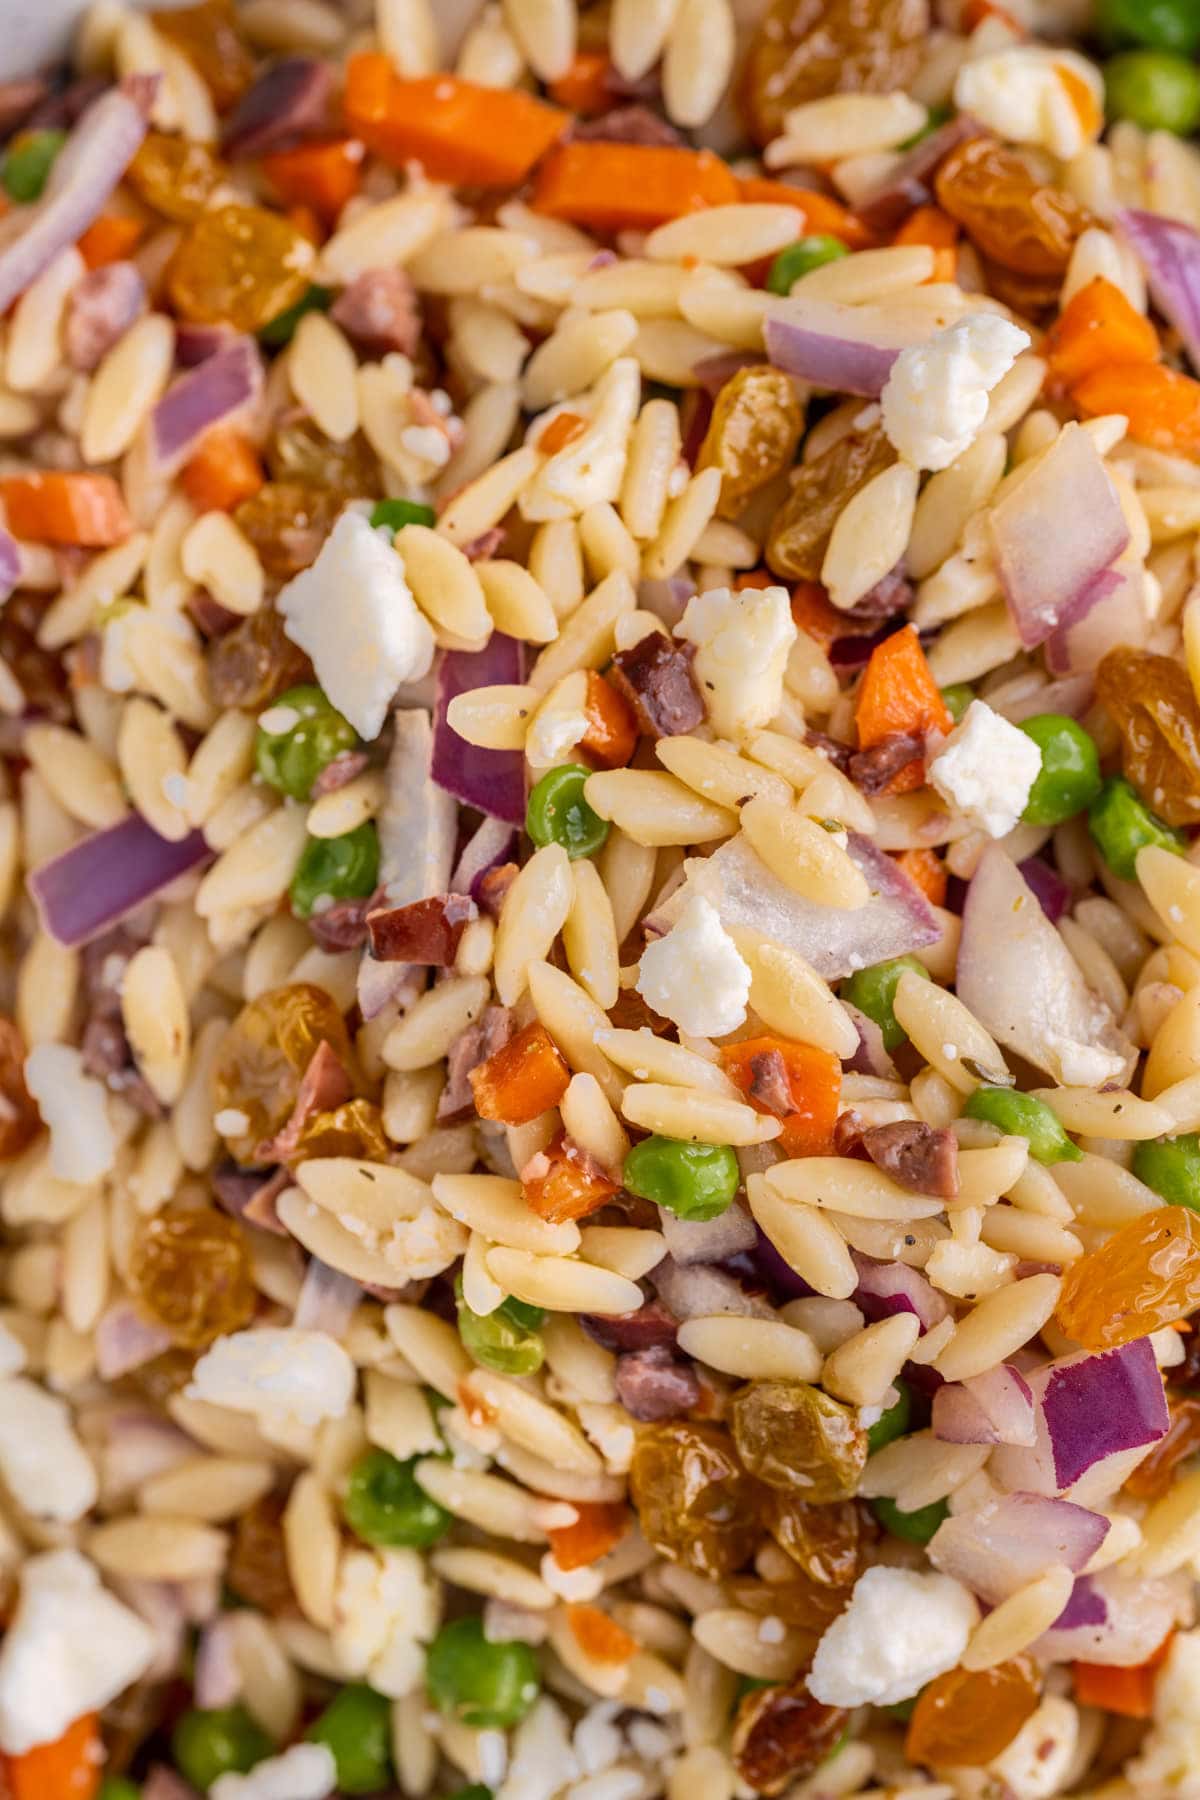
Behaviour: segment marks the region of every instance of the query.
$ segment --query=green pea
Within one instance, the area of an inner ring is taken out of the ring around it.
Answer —
[[[1034,782],[1021,818],[1027,823],[1042,826],[1062,823],[1089,807],[1101,788],[1101,779],[1098,752],[1091,737],[1073,718],[1051,713],[1025,719],[1018,727],[1038,746],[1043,764]]]
[[[1165,823],[1146,806],[1130,782],[1122,777],[1113,776],[1106,779],[1089,809],[1088,822],[1091,835],[1112,872],[1122,880],[1135,880],[1137,852],[1143,847],[1153,844],[1180,855],[1186,846],[1186,836]]]
[[[441,1712],[473,1728],[507,1728],[518,1723],[530,1709],[541,1687],[537,1658],[531,1646],[519,1640],[488,1642],[479,1615],[461,1617],[442,1628],[427,1651],[426,1684],[430,1698]]]
[[[907,954],[857,971],[842,984],[840,997],[854,1006],[880,1027],[884,1047],[891,1052],[907,1040],[907,1034],[894,1016],[894,1001],[896,989],[903,974],[908,971],[929,980],[929,973],[915,956]]]
[[[126,1777],[108,1775],[103,1778],[96,1800],[141,1800],[142,1789]]]
[[[1043,1164],[1081,1160],[1082,1153],[1069,1137],[1057,1117],[1049,1107],[1035,1097],[1010,1088],[982,1085],[972,1092],[963,1109],[964,1116],[990,1124],[1005,1134],[1023,1136],[1029,1141],[1030,1155]]]
[[[545,1317],[544,1310],[509,1297],[491,1314],[481,1315],[473,1311],[463,1297],[461,1274],[455,1281],[459,1334],[463,1345],[476,1363],[506,1374],[531,1375],[542,1366],[544,1350],[539,1331]]]
[[[1184,56],[1193,55],[1200,49],[1200,11],[1193,0],[1096,0],[1095,22],[1098,33],[1109,45],[1138,44],[1154,49],[1172,51]]]
[[[335,1759],[339,1791],[347,1795],[370,1794],[388,1785],[392,1774],[391,1739],[391,1702],[365,1684],[354,1683],[344,1686],[306,1732],[308,1740],[326,1744]]]
[[[898,1398],[867,1431],[868,1447],[872,1454],[909,1431],[912,1409],[911,1390],[903,1380],[896,1380],[895,1385],[898,1391]]]
[[[1200,71],[1187,59],[1165,50],[1140,49],[1126,51],[1110,60],[1104,70],[1108,113],[1112,119],[1131,121],[1146,130],[1163,129],[1187,138],[1200,126]]]
[[[767,276],[766,286],[771,292],[785,296],[789,294],[794,283],[810,271],[848,255],[847,246],[835,237],[824,235],[813,235],[802,238],[779,253],[772,263]]]
[[[451,1516],[419,1486],[413,1472],[416,1457],[402,1462],[385,1450],[376,1447],[362,1454],[350,1468],[342,1508],[348,1524],[365,1542],[390,1546],[426,1548],[442,1538],[451,1523]]]
[[[664,1207],[683,1219],[708,1220],[724,1212],[732,1201],[739,1185],[740,1169],[732,1147],[688,1142],[656,1135],[645,1138],[631,1149],[624,1162],[623,1184],[629,1192]]]
[[[255,753],[257,772],[268,784],[295,799],[308,800],[316,776],[342,752],[356,748],[359,742],[358,735],[346,719],[334,709],[321,688],[311,683],[289,688],[272,705],[265,717],[290,713],[295,720],[276,730],[268,730],[260,723],[256,736]]]
[[[966,683],[955,683],[940,689],[941,697],[956,724],[960,721],[976,696],[972,687]]]
[[[432,506],[408,500],[396,498],[381,500],[375,504],[370,516],[370,525],[374,528],[386,527],[394,533],[410,523],[433,527],[436,522],[436,514]]]
[[[526,829],[533,842],[540,847],[553,843],[562,844],[571,860],[594,856],[608,837],[609,824],[599,817],[584,797],[584,786],[592,771],[581,764],[563,764],[547,772],[532,789],[527,806]]]
[[[171,1740],[173,1758],[180,1773],[197,1788],[205,1790],[223,1774],[229,1772],[246,1773],[256,1764],[273,1753],[274,1745],[241,1705],[209,1710],[191,1709],[182,1715],[175,1726]]]
[[[929,1542],[949,1513],[948,1504],[943,1500],[910,1512],[902,1512],[891,1498],[876,1498],[869,1503],[877,1519],[889,1533],[910,1542],[924,1544]]]
[[[327,311],[333,302],[333,290],[313,283],[298,300],[260,328],[257,334],[259,343],[268,348],[282,348],[290,342],[301,319],[308,313],[314,311]]]
[[[309,918],[319,902],[327,896],[332,900],[369,896],[377,885],[379,861],[378,835],[374,823],[369,821],[338,837],[322,839],[309,837],[292,879],[289,891],[293,913],[300,918]]]
[[[1200,1211],[1200,1134],[1187,1133],[1176,1136],[1137,1144],[1132,1161],[1132,1172],[1143,1182],[1161,1196],[1168,1205],[1181,1205]]]
[[[0,169],[0,181],[9,197],[15,202],[24,204],[36,202],[41,196],[53,165],[66,140],[66,132],[56,129],[44,129],[21,134],[12,143]]]

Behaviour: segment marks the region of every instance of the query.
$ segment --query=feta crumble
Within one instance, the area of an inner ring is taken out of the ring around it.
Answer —
[[[326,1800],[336,1787],[337,1771],[333,1754],[326,1744],[301,1743],[256,1765],[248,1774],[230,1772],[218,1777],[209,1790],[210,1800]]]
[[[0,1751],[19,1756],[39,1744],[53,1742],[81,1715],[99,1710],[145,1673],[154,1658],[156,1646],[152,1629],[102,1587],[96,1567],[74,1549],[65,1549],[33,1556],[20,1571],[20,1598],[0,1646]]]
[[[403,1696],[419,1684],[424,1670],[424,1645],[434,1636],[440,1619],[437,1583],[429,1576],[419,1552],[409,1548],[348,1551],[341,1557],[330,1642],[340,1670],[348,1677],[365,1677],[376,1690],[394,1698]]]
[[[50,1168],[61,1181],[90,1185],[110,1172],[114,1165],[117,1145],[109,1117],[106,1091],[102,1083],[84,1072],[82,1051],[69,1045],[46,1043],[33,1048],[25,1062],[25,1082],[50,1132]]]
[[[1032,341],[1027,333],[996,314],[974,313],[935,333],[927,341],[904,348],[897,357],[881,396],[884,431],[901,456],[916,468],[936,471],[948,467],[971,445],[986,419],[990,393]]]
[[[30,1379],[15,1376],[0,1382],[0,1475],[9,1493],[31,1517],[66,1522],[82,1519],[96,1501],[98,1488],[96,1472],[75,1430],[69,1406]]]
[[[962,1584],[950,1577],[879,1565],[866,1570],[854,1587],[849,1605],[827,1629],[817,1647],[808,1681],[810,1692],[825,1705],[853,1707],[865,1704],[892,1705],[915,1695],[922,1686],[957,1665],[980,1614],[974,1598]]]
[[[636,989],[653,1009],[693,1036],[722,1037],[744,1024],[752,975],[710,901],[696,894],[684,906],[670,931],[647,946],[640,960]]]
[[[1041,754],[1032,739],[981,700],[974,700],[929,767],[928,779],[937,791],[951,804],[993,838],[1007,835],[1018,823],[1041,767]]]
[[[287,635],[311,656],[318,681],[330,700],[366,740],[378,737],[395,691],[403,682],[421,679],[432,666],[435,639],[408,586],[400,553],[358,513],[349,510],[340,516],[314,563],[283,587],[277,599]]]
[[[762,589],[713,589],[690,598],[675,635],[697,645],[693,674],[706,703],[709,721],[718,736],[738,739],[770,723],[781,708],[788,656],[798,636],[786,589],[778,585]]]
[[[954,85],[954,102],[958,111],[972,116],[1010,142],[1034,145],[1065,161],[1073,158],[1098,136],[1103,120],[1103,82],[1099,71],[1090,60],[1072,51],[1024,44],[968,61],[961,66]]]
[[[315,1425],[325,1418],[342,1418],[353,1398],[356,1379],[354,1365],[344,1349],[323,1333],[292,1328],[265,1327],[237,1332],[218,1339],[196,1363],[186,1395],[237,1411],[255,1414],[267,1422]]]

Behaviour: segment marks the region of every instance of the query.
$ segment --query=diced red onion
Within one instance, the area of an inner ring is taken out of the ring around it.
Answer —
[[[923,1334],[950,1315],[949,1304],[920,1271],[903,1264],[879,1262],[857,1253],[854,1258],[860,1281],[854,1297],[866,1317],[872,1322],[901,1313],[911,1313],[917,1317]]]
[[[979,134],[980,128],[969,115],[960,114],[923,138],[897,162],[879,184],[859,197],[855,207],[856,214],[870,230],[890,234],[914,209],[929,202],[933,193],[932,177],[943,160],[959,143]]]
[[[1149,1338],[1139,1338],[1110,1350],[1094,1353],[1083,1351],[1058,1359],[1028,1376],[1036,1414],[1036,1439],[1030,1448],[1009,1447],[995,1453],[993,1472],[1002,1484],[1045,1494],[1070,1492],[1081,1498],[1102,1500],[1117,1489],[1151,1446],[1165,1435],[1170,1424],[1163,1386]],[[1079,1486],[1087,1478],[1086,1491]]]
[[[1117,569],[1118,581],[1105,596],[1097,601],[1081,619],[1054,632],[1045,642],[1044,652],[1047,668],[1055,676],[1069,676],[1074,672],[1089,674],[1094,671],[1110,649],[1118,646],[1137,647],[1145,644],[1149,636],[1150,614],[1146,594],[1146,572],[1140,568]]]
[[[695,592],[695,583],[684,576],[676,575],[664,578],[645,578],[638,583],[638,608],[651,612],[671,631],[678,623],[689,600]]]
[[[1016,1368],[1005,1364],[962,1383],[946,1383],[940,1388],[933,1401],[932,1424],[935,1436],[947,1442],[1033,1446],[1035,1439],[1034,1397],[1028,1383]]]
[[[333,65],[327,61],[301,56],[290,56],[270,65],[238,101],[222,130],[222,151],[226,156],[259,157],[301,134],[319,129],[324,123],[333,84]]]
[[[880,395],[900,351],[921,340],[923,332],[888,318],[880,308],[806,299],[794,295],[781,301],[765,323],[765,344],[772,364],[822,389],[874,398]]]
[[[428,974],[426,969],[404,964],[379,962],[365,953],[359,965],[356,987],[356,998],[365,1021],[375,1018],[390,1005],[397,1004],[402,1010],[413,1002],[423,990]]]
[[[668,1255],[655,1268],[652,1279],[660,1298],[679,1321],[720,1314],[754,1317],[772,1317],[773,1310],[762,1296],[749,1292],[734,1275],[705,1262],[681,1267]]]
[[[1108,1007],[1088,986],[1077,963],[1014,863],[998,844],[988,845],[968,886],[956,972],[957,995],[999,1042],[1050,1074],[1057,1083],[1103,1086],[1106,1081],[1128,1080],[1137,1052],[1120,1030]]]
[[[433,773],[436,731],[427,713],[417,708],[393,711],[393,741],[386,772],[386,797],[378,822],[380,845],[380,881],[393,905],[405,905],[447,890],[454,858],[457,818],[455,803],[442,786],[435,785]]]
[[[1039,857],[1034,856],[1026,859],[1018,865],[1021,874],[1038,900],[1047,919],[1055,925],[1071,905],[1073,894],[1072,888],[1056,870]]]
[[[249,337],[239,337],[200,361],[198,365],[173,383],[151,413],[149,433],[150,455],[158,475],[172,474],[193,451],[205,433],[218,424],[227,424],[246,412],[260,397],[263,380],[262,360],[256,344]]]
[[[0,314],[44,271],[58,253],[74,243],[99,215],[144,138],[159,76],[132,76],[96,100],[84,114],[52,168],[41,199],[33,206],[13,214],[15,235],[0,249]]]
[[[194,869],[212,853],[199,830],[178,841],[164,840],[135,812],[116,825],[85,838],[31,873],[28,884],[46,932],[66,947],[77,947],[115,924],[188,871]]]
[[[521,642],[496,631],[480,651],[443,651],[439,657],[432,756],[432,776],[437,785],[464,803],[513,826],[523,825],[526,805],[524,759],[519,751],[494,751],[470,745],[451,728],[446,715],[450,702],[460,694],[482,686],[520,683],[524,677],[524,654]]]
[[[176,324],[175,359],[178,366],[189,368],[195,367],[228,345],[237,335],[231,326],[222,323],[210,324],[195,323],[181,320]]]
[[[21,558],[17,542],[7,530],[0,528],[0,605],[9,598],[17,586],[21,571]]]
[[[1080,1576],[1058,1621],[1030,1647],[1033,1655],[1042,1662],[1084,1661],[1118,1667],[1132,1667],[1147,1660],[1181,1619],[1190,1615],[1192,1604],[1192,1579],[1185,1570],[1164,1579],[1129,1574],[1111,1567],[1095,1575]]]
[[[110,1414],[105,1423],[105,1440],[100,1456],[101,1470],[105,1492],[110,1495],[131,1492],[153,1477],[179,1465],[195,1455],[195,1443],[161,1414],[131,1408]]]
[[[1081,720],[1091,704],[1094,692],[1094,681],[1089,673],[1067,675],[1011,700],[1004,700],[1003,696],[989,697],[989,704],[1011,723],[1019,724],[1033,717],[1049,713],[1061,714]],[[1102,611],[1104,606],[1102,602],[1097,604],[1089,618]],[[1047,649],[1055,641],[1053,637],[1047,641]]]
[[[665,1208],[659,1207],[660,1228],[666,1240],[668,1251],[675,1265],[683,1269],[695,1264],[715,1264],[756,1247],[758,1233],[754,1221],[743,1207],[733,1204],[717,1217],[709,1220],[688,1220]]]
[[[360,1283],[329,1266],[313,1255],[309,1261],[297,1300],[293,1322],[294,1328],[322,1332],[340,1341],[343,1337],[363,1294]]]
[[[882,1079],[898,1079],[897,1067],[885,1047],[881,1027],[851,1003],[844,1000],[840,1002],[850,1018],[859,1036],[859,1044],[853,1055],[843,1063],[848,1071],[872,1075]]]
[[[166,1352],[172,1345],[171,1335],[165,1328],[145,1318],[127,1301],[118,1301],[101,1316],[95,1331],[96,1365],[98,1374],[103,1381],[116,1380]]]
[[[151,1629],[154,1641],[153,1657],[142,1678],[150,1682],[164,1682],[176,1674],[184,1648],[186,1627],[189,1622],[184,1583],[180,1582],[142,1578],[128,1578],[118,1584],[119,1596],[133,1608]]]
[[[1150,292],[1159,311],[1170,321],[1183,341],[1194,368],[1200,373],[1200,234],[1180,220],[1138,209],[1125,209],[1116,214],[1117,229],[1134,250],[1145,271]]]
[[[759,1226],[756,1230],[756,1243],[754,1251],[754,1261],[772,1293],[787,1299],[810,1297],[816,1292],[792,1267]]]
[[[450,891],[474,895],[474,887],[481,877],[492,869],[512,859],[517,841],[515,831],[503,820],[486,817],[463,848],[451,876]]]
[[[1028,1492],[1015,1492],[973,1511],[955,1514],[944,1521],[929,1544],[928,1555],[935,1567],[963,1582],[988,1604],[995,1606],[1056,1563],[1078,1573],[1089,1562],[1104,1541],[1110,1528],[1109,1519],[1072,1502]]]

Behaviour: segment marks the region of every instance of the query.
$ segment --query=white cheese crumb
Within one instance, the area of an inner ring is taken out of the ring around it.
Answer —
[[[928,780],[946,800],[995,839],[1004,836],[1015,827],[1028,801],[1031,789],[1041,769],[1041,754],[1032,739],[981,700],[974,700],[929,767]]]
[[[919,469],[940,470],[947,467],[970,446],[986,419],[989,394],[1031,342],[1028,334],[996,314],[976,312],[939,331],[926,341],[900,351],[881,395],[884,431],[903,459]]]
[[[713,589],[690,598],[675,634],[697,646],[694,662],[695,680],[706,702],[709,720],[717,735],[738,739],[770,723],[781,708],[788,656],[798,636],[787,592],[781,585],[761,589]]]
[[[541,1559],[540,1574],[547,1587],[562,1600],[574,1603],[588,1602],[594,1599],[603,1591],[604,1577],[594,1565],[585,1565],[569,1570],[562,1569],[552,1551],[546,1551]]]
[[[0,1382],[0,1475],[13,1498],[33,1517],[68,1522],[82,1518],[96,1501],[98,1488],[96,1472],[76,1432],[69,1407],[31,1379],[13,1377]]]
[[[22,1566],[19,1604],[0,1645],[0,1750],[13,1755],[23,1754],[36,1745],[56,1741],[80,1715],[101,1709],[148,1669],[157,1647],[152,1629],[102,1587],[96,1567],[74,1549],[65,1549],[34,1556]]]
[[[1103,120],[1103,85],[1099,70],[1088,59],[1072,51],[1033,45],[1022,45],[970,60],[962,65],[955,80],[954,99],[958,112],[971,115],[1010,142],[1035,145],[1066,161],[1073,158],[1098,136]]]
[[[209,1790],[210,1800],[326,1800],[336,1787],[337,1771],[332,1751],[325,1744],[299,1743],[281,1754],[267,1759],[245,1774],[227,1773],[218,1777]]]
[[[366,740],[378,737],[393,695],[401,683],[426,676],[433,661],[434,637],[406,582],[402,558],[360,513],[342,513],[315,562],[282,589],[277,600],[287,635],[311,656],[319,683],[332,703]]]
[[[640,961],[636,989],[652,1008],[694,1036],[722,1037],[744,1024],[752,974],[709,900],[696,894],[684,905],[673,928],[646,947]]]
[[[160,785],[164,797],[173,805],[182,810],[187,810],[191,796],[191,790],[186,775],[178,771],[171,771],[163,777]]]
[[[195,1365],[187,1396],[278,1422],[296,1421],[311,1427],[326,1418],[342,1418],[353,1398],[356,1379],[354,1365],[345,1350],[324,1333],[292,1328],[266,1327],[244,1330],[218,1339]]]
[[[32,1049],[25,1063],[25,1082],[50,1132],[50,1162],[53,1173],[64,1181],[82,1184],[94,1183],[112,1170],[116,1154],[116,1138],[108,1114],[107,1094],[103,1084],[84,1072],[82,1052],[67,1045],[46,1043]]]
[[[421,1681],[424,1665],[424,1645],[435,1633],[439,1618],[438,1588],[417,1551],[409,1548],[347,1551],[341,1558],[330,1641],[339,1667],[346,1676],[367,1678],[377,1690],[395,1699],[411,1691]]]
[[[825,1632],[818,1645],[808,1679],[809,1691],[824,1704],[851,1707],[864,1704],[891,1705],[915,1695],[927,1682],[957,1665],[980,1614],[974,1598],[962,1584],[947,1576],[878,1565],[866,1571],[856,1583],[848,1606]]]

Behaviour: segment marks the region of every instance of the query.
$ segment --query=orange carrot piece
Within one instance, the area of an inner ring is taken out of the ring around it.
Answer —
[[[531,1210],[550,1223],[562,1223],[583,1218],[602,1207],[618,1190],[618,1185],[591,1158],[584,1155],[572,1141],[559,1134],[544,1151],[533,1157],[522,1172],[522,1195]]]
[[[94,269],[128,257],[141,239],[145,229],[141,221],[129,215],[121,214],[103,214],[86,229],[78,241],[77,247],[88,269]]]
[[[201,511],[219,510],[230,511],[242,501],[253,497],[264,484],[265,474],[254,447],[246,437],[234,428],[218,426],[209,431],[181,472],[182,486],[189,499]]]
[[[860,685],[856,708],[856,722],[860,749],[868,749],[893,734],[939,730],[949,734],[954,723],[930,671],[914,625],[908,625],[883,640],[872,652]],[[903,793],[923,785],[923,765],[919,757],[898,772],[884,791],[890,794]]]
[[[606,1613],[596,1606],[583,1604],[571,1604],[566,1607],[567,1624],[581,1651],[589,1658],[604,1663],[620,1664],[628,1661],[636,1654],[638,1647],[636,1640]]]
[[[579,141],[559,145],[545,158],[538,172],[532,204],[534,209],[550,216],[610,233],[628,228],[647,229],[704,207],[737,202],[739,185],[726,164],[711,152],[664,146],[631,145],[599,141]]]
[[[940,858],[930,849],[918,848],[904,851],[895,855],[893,859],[900,870],[910,878],[932,904],[938,906],[944,905],[948,886],[947,872]]]
[[[1190,456],[1200,455],[1200,382],[1159,364],[1142,363],[1097,368],[1074,386],[1071,394],[1080,411],[1088,417],[1120,412],[1128,418],[1130,435],[1134,440],[1154,448]]]
[[[494,1055],[469,1073],[478,1116],[510,1125],[525,1124],[558,1103],[568,1084],[570,1071],[544,1026],[534,1021],[520,1031]]]
[[[601,675],[591,670],[587,675],[587,694],[584,711],[588,721],[588,729],[578,746],[593,766],[602,769],[612,769],[625,766],[633,755],[639,735],[637,721],[632,708],[622,695]]]
[[[738,198],[744,202],[793,206],[804,215],[803,230],[806,235],[826,235],[836,237],[852,249],[870,248],[878,243],[877,237],[853,212],[834,199],[824,194],[759,177],[747,177],[738,181]]]
[[[386,162],[398,167],[415,159],[431,179],[470,186],[511,187],[521,183],[567,127],[570,115],[521,91],[488,88],[444,74],[407,80],[397,75],[387,57],[376,52],[354,55],[347,66],[343,110],[349,129]]]
[[[757,1059],[777,1051],[783,1059],[793,1110],[782,1118],[782,1133],[777,1142],[787,1156],[817,1155],[831,1152],[841,1090],[841,1062],[836,1056],[809,1045],[774,1036],[762,1036],[723,1047],[720,1052],[721,1067],[756,1110],[766,1113],[775,1109],[758,1099],[754,1091]]]
[[[291,149],[270,154],[262,159],[261,168],[284,204],[302,204],[311,207],[327,225],[335,222],[343,207],[359,191],[366,146],[353,137],[340,137],[319,142],[303,143]]]
[[[1053,381],[1069,389],[1094,372],[1122,365],[1157,363],[1162,349],[1154,325],[1133,307],[1119,288],[1102,277],[1096,277],[1072,298],[1046,336],[1043,347]]]
[[[619,1502],[590,1502],[577,1501],[572,1503],[578,1516],[574,1525],[547,1529],[547,1535],[554,1558],[560,1569],[568,1571],[592,1564],[608,1553],[626,1534],[630,1525],[629,1509]]]
[[[554,455],[573,441],[586,429],[586,421],[582,416],[568,410],[556,414],[541,432],[536,442],[536,449],[543,455]]]
[[[21,1755],[4,1757],[0,1763],[0,1780],[6,1800],[86,1800],[95,1800],[102,1776],[104,1754],[96,1714],[87,1714],[76,1720],[57,1741],[37,1746]]]
[[[566,72],[548,85],[548,91],[555,104],[575,113],[591,116],[603,113],[613,100],[610,80],[612,65],[607,53],[597,50],[582,50],[577,52]]]
[[[825,589],[818,583],[810,581],[798,581],[792,590],[791,611],[795,624],[813,638],[826,653],[836,640],[846,635],[846,619],[828,599]]]
[[[1094,1706],[1108,1712],[1135,1719],[1146,1719],[1152,1716],[1156,1675],[1168,1655],[1174,1633],[1170,1632],[1147,1660],[1139,1665],[1121,1667],[1075,1662],[1072,1669],[1075,1698],[1082,1705]]]
[[[133,526],[117,483],[109,476],[84,473],[37,472],[0,478],[0,498],[6,507],[9,528],[16,537],[39,542],[94,548],[107,547],[126,538]]]
[[[898,245],[926,245],[934,250],[934,267],[932,281],[949,282],[955,279],[957,268],[957,249],[959,230],[957,223],[937,206],[922,206],[915,209],[897,232],[894,241]]]

